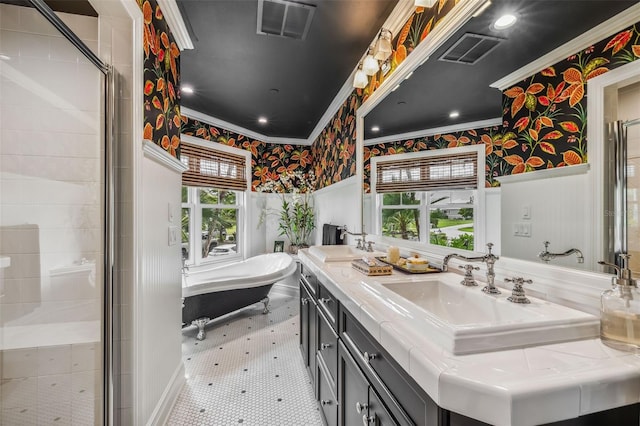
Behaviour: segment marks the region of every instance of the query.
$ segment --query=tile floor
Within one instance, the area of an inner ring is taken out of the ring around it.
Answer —
[[[192,327],[183,330],[183,358],[187,378],[186,383],[170,415],[167,425],[286,425],[290,426],[323,425],[308,374],[304,366],[298,345],[299,337],[298,293],[292,288],[275,285],[270,292],[270,313],[266,315],[261,314],[263,305],[259,304],[235,314],[209,324],[206,329],[208,335],[204,341],[195,340],[196,329]]]

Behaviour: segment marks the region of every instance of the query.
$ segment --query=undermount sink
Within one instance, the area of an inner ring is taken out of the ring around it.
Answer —
[[[361,283],[367,290],[386,305],[401,308],[402,315],[414,318],[416,327],[420,327],[430,339],[453,354],[466,354],[599,337],[599,320],[596,316],[553,303],[530,297],[531,304],[516,304],[506,300],[511,292],[503,289],[501,295],[488,295],[481,291],[482,286],[468,287],[460,285],[461,275],[449,273],[442,273],[419,278],[415,277],[390,278],[386,280],[365,280]]]
[[[372,252],[367,252],[352,246],[342,245],[325,245],[323,246],[313,246],[309,247],[309,253],[311,254],[323,262],[349,261],[362,258],[363,256],[372,257],[385,255],[385,253],[376,251]]]

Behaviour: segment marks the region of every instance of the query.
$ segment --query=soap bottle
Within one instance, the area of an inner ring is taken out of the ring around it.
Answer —
[[[628,266],[629,254],[620,254],[621,267],[602,261],[597,263],[615,268],[618,276],[612,278],[612,288],[603,292],[601,299],[601,340],[605,344],[616,349],[635,352],[640,352],[640,292],[637,286],[637,281],[632,278],[632,273]]]

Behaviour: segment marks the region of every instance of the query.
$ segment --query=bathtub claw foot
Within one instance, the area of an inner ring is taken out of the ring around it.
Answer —
[[[264,314],[268,314],[270,312],[268,306],[269,301],[270,301],[269,297],[264,297],[260,302],[264,304],[264,308],[262,313]]]
[[[203,317],[192,321],[192,325],[194,325],[198,327],[198,332],[196,338],[196,339],[200,341],[204,340],[206,336],[205,327],[205,325],[211,320],[207,317]]]

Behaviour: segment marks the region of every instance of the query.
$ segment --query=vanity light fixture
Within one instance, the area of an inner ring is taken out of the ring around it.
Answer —
[[[366,75],[371,76],[377,73],[380,69],[379,65],[378,60],[374,58],[373,54],[374,50],[374,46],[372,44],[369,48],[367,55],[364,60],[362,69]]]
[[[506,14],[504,15],[503,15],[494,22],[493,27],[496,30],[503,30],[510,27],[516,23],[517,19],[516,15],[510,14]]]
[[[192,94],[194,93],[194,89],[190,86],[184,85],[181,88],[181,92],[187,94]]]
[[[380,127],[378,126],[373,126],[372,128],[371,126],[371,131],[374,132],[378,132],[380,131]]]
[[[429,8],[433,6],[436,2],[436,0],[415,0],[415,6],[418,7],[422,7]]]
[[[268,122],[267,118],[263,116],[262,116],[258,118],[258,122],[261,124],[267,124]]]
[[[356,88],[362,89],[366,87],[368,83],[368,79],[367,76],[363,70],[363,65],[359,64],[357,71],[356,71],[354,76],[353,87]]]
[[[458,115],[460,115],[458,111],[452,111],[449,115],[450,118],[456,118],[460,116]]]
[[[391,54],[393,50],[392,47],[392,34],[390,30],[382,28],[378,37],[374,50],[374,58],[380,61],[385,61]]]

